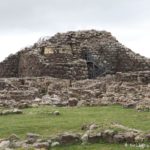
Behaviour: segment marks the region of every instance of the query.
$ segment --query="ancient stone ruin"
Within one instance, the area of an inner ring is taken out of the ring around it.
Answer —
[[[121,105],[125,108],[134,108],[139,111],[150,111],[150,59],[143,57],[122,45],[109,32],[103,31],[87,30],[89,31],[68,32],[54,35],[53,37],[41,39],[31,47],[25,48],[17,53],[10,56],[0,63],[0,109],[0,117],[3,117],[7,115],[19,115],[24,114],[23,108],[33,107],[34,108],[42,105],[47,105],[61,107],[103,106],[117,104]],[[91,123],[93,124],[81,126],[81,133],[64,133],[48,139],[42,139],[40,135],[29,133],[25,140],[21,140],[14,134],[9,137],[10,138],[0,140],[0,149],[16,149],[20,148],[27,149],[43,149],[47,150],[52,147],[65,145],[76,144],[98,143],[102,141],[109,143],[125,144],[125,147],[150,148],[150,133],[145,132],[123,126],[123,125],[114,123],[105,129],[99,125]],[[49,115],[60,117],[62,115],[59,111],[56,110]]]
[[[142,71],[150,70],[150,60],[135,53],[118,42],[115,37],[112,36],[111,33],[104,31],[89,30],[87,31],[69,32],[60,34],[59,33],[48,39],[43,39],[36,43],[31,47],[18,52],[17,54],[9,56],[7,59],[0,63],[0,78],[13,77],[32,77],[49,76],[57,78],[68,79],[74,79],[78,80],[80,79],[95,78],[98,76],[103,76],[107,74],[114,74],[117,72]]]
[[[42,39],[40,40],[31,47],[23,49],[14,55],[9,56],[7,59],[0,63],[0,106],[7,107],[22,108],[34,105],[42,105],[44,104],[62,106],[93,106],[97,105],[120,104],[126,107],[148,110],[150,110],[150,59],[141,56],[135,53],[118,42],[109,32],[103,31],[88,30],[88,31],[69,32],[65,33],[59,33],[50,38]]]

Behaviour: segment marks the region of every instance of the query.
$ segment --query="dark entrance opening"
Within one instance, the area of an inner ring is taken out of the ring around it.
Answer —
[[[39,48],[41,49],[41,55],[44,55],[45,48],[43,47]]]
[[[104,68],[95,64],[95,62],[87,62],[88,71],[88,75],[89,79],[93,79],[97,77],[98,76],[102,76],[104,72]]]
[[[95,78],[95,67],[93,63],[91,62],[87,62],[88,71],[88,75],[89,79],[91,79]]]
[[[88,75],[89,79],[92,79],[97,77],[98,76],[103,74],[104,70],[104,68],[98,65],[95,60],[91,53],[87,50],[83,50],[85,51],[82,51],[82,58],[86,60],[88,69]]]

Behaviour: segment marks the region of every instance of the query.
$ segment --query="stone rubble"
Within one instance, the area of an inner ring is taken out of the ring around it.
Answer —
[[[14,109],[10,110],[12,109],[8,110],[2,110],[0,113],[0,115],[4,115],[17,114],[22,114],[23,112],[23,111],[16,108]]]
[[[145,74],[142,72],[143,77],[143,82],[137,80],[140,75],[141,77],[141,72],[132,73],[118,73],[115,75],[111,75],[104,77],[99,77],[93,80],[91,79],[77,81],[73,81],[70,87],[70,80],[64,79],[58,79],[49,77],[15,78],[4,78],[0,80],[1,85],[8,84],[11,86],[8,88],[1,86],[0,89],[0,106],[2,107],[17,108],[21,109],[31,107],[37,107],[40,105],[48,105],[62,107],[68,106],[72,107],[91,106],[103,106],[107,105],[118,104],[123,105],[124,108],[134,108],[140,111],[150,111],[150,80],[146,77],[150,75],[150,71],[146,71]],[[132,74],[136,74],[137,76],[134,75],[134,81],[131,80]],[[24,83],[22,86],[22,81]]]
[[[25,140],[23,140],[19,139],[17,135],[13,134],[7,139],[0,140],[0,148],[1,150],[12,149],[14,150],[18,148],[29,149],[29,148],[36,149],[42,149],[47,150],[51,148],[49,147],[54,147],[58,146],[74,144],[86,144],[91,143],[91,144],[103,142],[110,143],[125,144],[125,147],[137,147],[141,149],[148,148],[150,147],[149,133],[145,133],[141,131],[137,133],[135,129],[133,129],[133,130],[129,128],[122,125],[121,125],[117,127],[122,127],[126,130],[118,130],[118,131],[114,128],[102,129],[98,128],[101,126],[97,126],[97,128],[93,128],[89,130],[89,128],[83,133],[74,133],[66,132],[62,134],[58,134],[56,137],[48,138],[43,139],[40,135],[32,133],[28,133]],[[91,126],[96,126],[96,124],[91,124]]]

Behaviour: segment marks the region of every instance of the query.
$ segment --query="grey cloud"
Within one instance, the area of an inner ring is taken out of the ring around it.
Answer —
[[[66,26],[77,26],[81,24],[84,25],[92,25],[99,26],[108,25],[115,26],[119,25],[124,26],[129,26],[134,25],[141,22],[145,18],[150,17],[150,12],[149,7],[150,3],[149,0],[0,0],[0,30],[26,29],[33,31],[37,31],[39,30],[43,31],[58,30]]]

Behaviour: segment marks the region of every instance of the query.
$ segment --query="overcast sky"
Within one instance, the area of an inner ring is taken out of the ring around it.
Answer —
[[[130,48],[134,51],[143,55],[150,58],[150,0],[0,0],[0,61],[2,60],[11,53],[14,53],[26,46],[32,45],[35,42],[41,37],[47,36],[51,36],[58,32],[65,32],[69,30],[81,30],[90,29],[105,30],[109,31],[122,43],[126,46]]]

